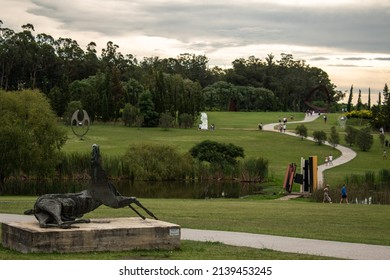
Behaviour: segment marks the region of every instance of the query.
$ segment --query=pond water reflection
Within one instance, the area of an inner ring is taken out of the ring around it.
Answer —
[[[152,182],[138,181],[132,182],[127,180],[113,181],[112,182],[123,196],[132,196],[144,198],[187,198],[194,199],[217,198],[223,197],[230,198],[236,198],[259,193],[263,190],[259,183],[245,183],[234,181],[223,181],[183,182]],[[75,181],[69,180],[60,180],[38,181],[31,180],[25,181],[15,180],[17,181],[9,181],[4,185],[2,190],[3,194],[12,195],[39,195],[55,193],[75,193],[88,188],[89,184],[88,180]]]

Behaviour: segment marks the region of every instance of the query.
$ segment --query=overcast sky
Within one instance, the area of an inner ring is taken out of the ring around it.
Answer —
[[[319,67],[328,73],[332,82],[341,90],[348,90],[353,83],[356,97],[360,88],[366,94],[369,87],[374,100],[387,82],[390,86],[390,0],[328,0],[324,1],[308,0],[242,0],[238,1],[222,0],[169,0],[23,0],[0,0],[0,19],[4,26],[20,32],[22,24],[31,23],[35,28],[36,34],[41,33],[52,35],[56,40],[60,37],[68,37],[77,41],[82,48],[86,49],[87,44],[93,41],[97,44],[98,55],[109,40],[116,44],[122,54],[133,54],[140,60],[144,57],[156,56],[163,57],[176,57],[182,53],[192,53],[209,57],[209,66],[231,67],[231,62],[237,58],[247,58],[252,55],[263,60],[271,52],[278,60],[281,53],[290,53],[296,59],[301,59],[311,66]]]

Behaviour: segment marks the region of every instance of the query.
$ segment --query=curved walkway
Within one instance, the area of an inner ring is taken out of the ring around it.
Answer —
[[[340,151],[341,153],[340,157],[334,159],[332,165],[325,165],[327,164],[318,165],[318,185],[320,188],[323,187],[324,180],[323,173],[326,170],[346,163],[350,161],[358,155],[351,149],[337,144],[336,149]],[[313,115],[306,115],[304,121],[297,121],[287,122],[287,125],[299,123],[303,123],[310,122],[315,120],[319,117],[318,113]],[[270,123],[272,124],[267,124],[263,126],[263,130],[281,133],[276,129],[279,123]],[[291,136],[300,137],[300,136],[292,132],[286,131],[288,132],[283,133]],[[331,146],[330,142],[325,141],[325,145]],[[307,137],[308,140],[315,141],[312,137]]]
[[[357,260],[390,260],[390,246],[371,245],[320,240],[287,237],[237,232],[232,232],[209,230],[202,230],[181,228],[181,239],[205,242],[220,242],[228,245],[248,247],[260,249],[267,249],[285,252],[305,254],[335,258]],[[27,222],[34,221],[35,217],[31,216],[12,214],[0,214],[0,223],[21,222]]]

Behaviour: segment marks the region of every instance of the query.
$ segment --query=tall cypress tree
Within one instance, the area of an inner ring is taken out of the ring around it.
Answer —
[[[362,105],[361,95],[361,91],[359,88],[359,92],[357,104],[356,108],[357,106],[357,111],[360,111],[362,108],[363,103]]]
[[[390,127],[390,92],[387,83],[386,83],[383,90],[383,96],[384,98],[381,112],[382,111],[384,118],[385,129],[388,130]]]
[[[371,92],[369,87],[368,92],[368,110],[372,109],[371,108]]]
[[[353,85],[351,85],[350,92],[347,105],[347,110],[349,113],[352,109],[352,105],[353,93]]]

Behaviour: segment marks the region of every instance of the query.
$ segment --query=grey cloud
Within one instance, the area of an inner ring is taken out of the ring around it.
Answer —
[[[367,60],[367,58],[359,57],[346,57],[348,58],[343,58],[343,60],[352,61],[360,61]]]
[[[367,7],[360,9],[352,7],[319,9],[299,7],[280,6],[269,4],[229,4],[230,2],[215,4],[210,0],[210,4],[204,3],[172,1],[168,2],[155,2],[136,0],[130,2],[123,0],[112,1],[112,6],[98,7],[92,10],[93,6],[88,9],[74,0],[64,2],[44,0],[31,0],[37,6],[28,11],[33,14],[51,18],[61,23],[63,28],[78,31],[88,31],[99,32],[108,36],[127,36],[131,34],[141,34],[176,39],[197,48],[217,49],[222,47],[237,46],[244,46],[254,44],[277,44],[330,47],[353,51],[389,53],[390,37],[386,35],[390,29],[389,8],[383,7]],[[199,44],[200,41],[208,43]]]
[[[327,66],[338,67],[361,67],[366,68],[370,68],[373,66],[361,66],[350,64],[331,64]]]
[[[314,61],[326,61],[330,59],[326,57],[325,57],[314,57],[309,60]]]

